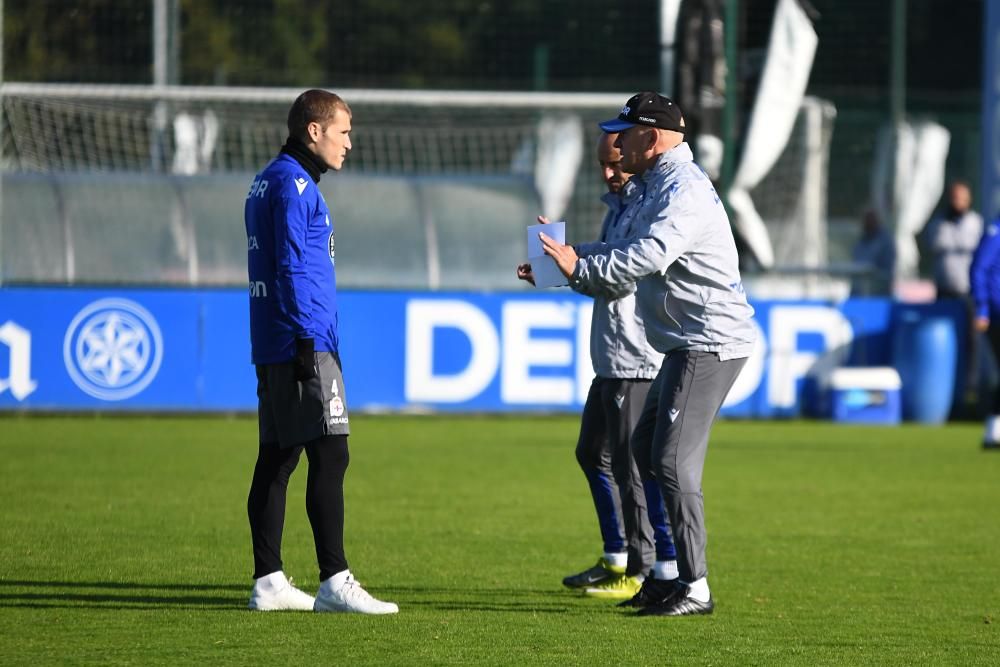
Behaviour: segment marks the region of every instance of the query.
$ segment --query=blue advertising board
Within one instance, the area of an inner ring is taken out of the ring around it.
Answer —
[[[256,405],[254,372],[250,364],[247,296],[242,289],[104,289],[24,287],[0,289],[0,410],[252,411]],[[477,293],[346,291],[339,293],[341,347],[349,403],[355,410],[508,411],[580,411],[593,376],[589,355],[591,301],[564,289],[543,292]],[[856,299],[842,303],[755,301],[758,345],[725,403],[724,414],[736,417],[788,417],[824,414],[824,380],[837,365],[880,366],[892,363],[890,341],[896,304],[886,299]]]

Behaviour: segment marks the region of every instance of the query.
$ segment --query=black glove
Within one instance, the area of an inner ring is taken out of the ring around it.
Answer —
[[[295,357],[293,361],[295,380],[302,382],[317,377],[317,371],[314,350],[314,340],[311,338],[300,338],[295,341],[296,348]]]

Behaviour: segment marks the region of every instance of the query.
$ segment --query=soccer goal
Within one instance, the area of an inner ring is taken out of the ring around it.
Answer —
[[[0,282],[120,282],[206,284],[241,284],[246,273],[239,240],[242,224],[238,202],[251,176],[273,157],[286,138],[285,113],[300,89],[210,87],[65,85],[8,83],[0,86],[4,197],[0,217]],[[570,241],[593,240],[605,211],[598,198],[605,192],[593,152],[601,121],[615,115],[628,94],[359,90],[338,91],[353,109],[353,150],[341,178],[324,178],[321,186],[335,196],[334,211],[346,235],[361,228],[399,233],[401,247],[394,257],[405,271],[379,270],[384,258],[346,254],[360,265],[343,273],[346,286],[442,289],[452,287],[512,288],[510,266],[524,258],[523,230],[537,212],[568,220]],[[825,210],[826,164],[833,121],[832,106],[805,105],[785,152],[754,194],[782,265],[818,266],[826,262]],[[495,258],[480,282],[467,282],[485,252]],[[445,265],[462,268],[450,275]]]
[[[118,274],[123,281],[237,284],[245,271],[231,252],[231,269],[219,270],[222,250],[197,247],[210,242],[233,244],[231,236],[203,232],[222,208],[201,206],[212,198],[186,195],[189,184],[212,182],[231,199],[247,179],[273,157],[286,138],[285,114],[300,89],[10,84],[2,85],[2,160],[8,183],[2,225],[4,241],[0,276],[6,280],[106,282],[107,274],[86,270],[102,262],[77,255],[107,205],[106,221],[122,212],[113,202],[128,199],[128,216],[136,216],[142,201],[155,202],[161,211],[160,230],[133,242],[138,245],[168,238],[173,257],[144,265],[165,268],[140,275]],[[603,213],[599,199],[604,190],[591,149],[599,132],[597,122],[615,114],[626,94],[602,94],[338,90],[353,110],[352,152],[343,173],[365,193],[363,202],[340,199],[349,219],[344,226],[371,225],[386,229],[410,215],[425,249],[401,286],[391,272],[364,271],[364,286],[458,287],[458,276],[449,279],[441,263],[451,252],[461,266],[474,266],[472,253],[498,253],[493,279],[487,274],[483,288],[508,287],[513,265],[524,256],[523,230],[537,212],[572,221],[572,236],[583,241],[596,235]],[[46,223],[60,228],[67,255],[54,274],[50,257],[18,256],[12,240],[28,242],[35,209],[40,217],[51,217],[50,207],[24,202],[48,189],[55,192],[61,219]],[[442,227],[461,215],[484,232],[470,237],[467,251],[442,247]],[[433,180],[468,181],[468,188],[423,185]],[[50,176],[51,188],[34,179],[13,178],[25,174]],[[78,211],[86,211],[87,224],[78,222]],[[528,212],[528,219],[499,218]],[[119,221],[117,228],[129,230],[129,221]],[[474,242],[489,242],[490,248],[474,247]],[[387,187],[364,188],[371,181]],[[512,197],[523,205],[509,206]]]

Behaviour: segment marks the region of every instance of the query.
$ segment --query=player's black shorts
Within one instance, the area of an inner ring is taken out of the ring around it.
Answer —
[[[256,366],[260,442],[278,442],[282,448],[303,444],[327,435],[349,435],[349,420],[346,395],[339,358],[330,352],[316,352],[318,376],[303,382],[296,381],[292,362]]]

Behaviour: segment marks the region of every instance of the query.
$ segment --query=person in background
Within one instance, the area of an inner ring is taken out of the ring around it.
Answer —
[[[662,362],[662,354],[653,349],[646,340],[643,322],[636,310],[634,284],[618,289],[607,287],[577,290],[594,299],[590,339],[590,352],[595,374],[582,414],[576,457],[587,480],[598,519],[604,553],[593,567],[562,579],[566,587],[583,590],[586,596],[614,599],[631,599],[639,590],[651,565],[653,576],[665,581],[677,578],[676,554],[661,495],[654,480],[644,484],[628,443],[653,380]],[[602,133],[597,142],[597,157],[608,192],[600,199],[608,207],[598,239],[606,243],[627,237],[633,232],[634,206],[642,201],[636,184],[629,180],[632,175],[622,169],[622,155],[614,145],[617,133]],[[518,266],[518,277],[530,280],[530,263]]]
[[[970,282],[974,309],[973,328],[977,333],[985,333],[995,360],[1000,360],[1000,219],[994,219],[987,226],[974,254],[970,271]],[[983,447],[987,449],[1000,449],[1000,385],[994,389],[990,416],[986,419]]]
[[[891,295],[896,259],[895,239],[883,225],[874,209],[866,209],[861,220],[861,234],[852,249],[852,261],[859,273],[852,278],[851,296],[878,296]]]
[[[925,244],[932,254],[933,266],[933,278],[939,300],[947,298],[969,299],[969,282],[972,257],[983,233],[983,222],[981,216],[971,208],[972,196],[970,186],[962,180],[955,180],[948,185],[946,196],[946,206],[942,214],[932,219],[923,232]]]
[[[942,214],[933,218],[924,231],[925,242],[933,256],[933,275],[938,301],[950,299],[960,301],[965,310],[964,316],[966,323],[974,319],[974,309],[970,292],[970,271],[972,259],[983,233],[983,221],[980,215],[971,208],[972,198],[970,185],[962,180],[954,180],[948,186],[946,193],[946,207]],[[974,326],[965,328],[965,334],[960,343],[963,347],[965,360],[956,370],[956,382],[958,386],[959,403],[956,407],[960,414],[969,409],[969,404],[974,402],[973,393],[978,384],[980,361],[983,347]]]

